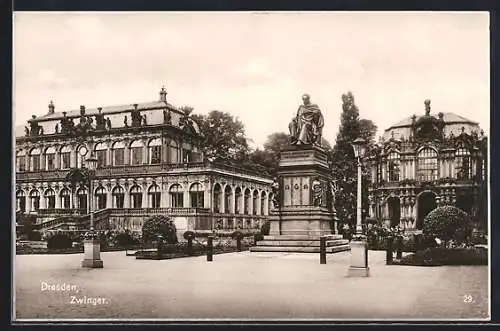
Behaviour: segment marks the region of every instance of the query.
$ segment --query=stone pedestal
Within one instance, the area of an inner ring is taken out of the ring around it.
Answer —
[[[359,236],[350,242],[351,253],[350,260],[350,266],[348,270],[348,277],[369,277],[368,254],[366,237],[362,236]]]
[[[82,267],[87,268],[103,268],[103,262],[100,258],[100,242],[96,239],[90,239],[84,241],[84,259],[82,262]]]
[[[279,182],[279,208],[271,208],[269,219],[270,223],[270,236],[265,238],[260,244],[250,250],[255,251],[319,252],[319,241],[321,236],[329,236],[328,241],[329,252],[349,250],[348,242],[337,236],[332,236],[334,232],[334,214],[331,207],[331,196],[330,183],[332,178],[328,163],[327,151],[317,146],[303,145],[299,146],[291,146],[281,151],[278,174]]]

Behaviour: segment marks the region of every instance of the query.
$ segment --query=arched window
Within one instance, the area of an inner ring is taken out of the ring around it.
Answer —
[[[136,165],[143,164],[143,152],[144,146],[142,141],[140,140],[136,140],[131,143],[130,148],[130,164],[132,165]]]
[[[182,208],[183,206],[183,199],[184,193],[180,184],[175,184],[170,187],[169,192],[170,197],[171,201],[170,200],[170,205],[175,208]]]
[[[30,153],[30,157],[31,171],[40,171],[40,162],[41,152],[40,148],[33,148]]]
[[[142,208],[142,188],[136,185],[130,189],[131,204],[131,208],[133,208],[137,209]]]
[[[124,189],[120,186],[116,186],[113,190],[112,192],[113,200],[113,208],[124,208],[124,197],[125,193]]]
[[[253,215],[257,215],[257,213],[259,209],[259,195],[257,190],[255,190],[253,194]]]
[[[26,155],[25,150],[21,150],[17,152],[16,157],[16,167],[17,171],[21,172],[26,171]]]
[[[71,150],[70,146],[66,146],[63,146],[60,151],[60,168],[63,169],[69,169],[71,166],[70,162],[71,158]]]
[[[38,190],[35,189],[30,192],[31,208],[32,211],[38,211],[40,207],[40,194]]]
[[[421,181],[429,181],[436,180],[438,175],[438,166],[437,153],[434,149],[430,148],[424,148],[418,153],[417,160],[417,179]]]
[[[456,152],[455,156],[456,164],[455,168],[456,178],[460,180],[467,180],[472,178],[471,155],[468,149],[463,148],[459,148]]]
[[[178,149],[179,151],[178,144],[173,140],[171,140],[169,144],[168,150],[169,158],[169,162],[167,163],[175,164],[179,163],[179,154]]]
[[[54,209],[55,207],[55,192],[51,189],[47,189],[45,192],[45,196],[47,209]]]
[[[396,182],[400,181],[400,154],[396,152],[391,152],[388,157],[388,167],[389,181],[392,182]]]
[[[240,214],[240,212],[242,196],[241,188],[237,187],[235,190],[235,207],[234,205],[235,214]]]
[[[107,147],[105,143],[103,142],[99,142],[101,143],[96,144],[95,149],[95,153],[97,160],[97,166],[98,168],[105,167],[107,164]]]
[[[149,161],[150,164],[160,164],[161,162],[162,156],[161,158],[162,152],[162,143],[160,138],[155,138],[150,141],[148,145],[148,149]]]
[[[183,163],[188,163],[192,162],[192,149],[191,144],[187,143],[183,143],[182,146],[182,157]]]
[[[250,191],[248,188],[245,190],[244,197],[244,214],[250,214],[250,210],[251,196]]]
[[[224,214],[225,212],[226,214],[230,213],[232,209],[231,208],[233,203],[232,201],[232,197],[233,193],[231,187],[228,185],[227,185],[224,192],[225,206]]]
[[[59,195],[61,200],[61,208],[65,209],[69,209],[71,208],[70,203],[70,192],[68,189],[64,188],[60,191]]]
[[[154,184],[152,185],[151,185],[148,191],[149,198],[150,202],[150,207],[153,208],[160,208],[161,193],[160,188],[158,185]]]
[[[22,190],[18,190],[16,193],[16,211],[26,212],[26,199],[25,192]]]
[[[222,196],[221,187],[219,183],[217,183],[214,185],[213,194],[213,209],[215,213],[219,213],[222,212],[221,207],[221,200]]]
[[[266,207],[266,201],[267,197],[266,192],[262,192],[261,197],[261,213],[259,214],[264,215],[266,215],[266,210],[265,205]]]
[[[124,154],[125,146],[124,142],[120,141],[119,142],[115,142],[112,146],[112,151],[113,165],[118,166],[123,165],[124,163]]]
[[[77,197],[78,207],[80,210],[84,210],[86,211],[88,207],[87,204],[87,190],[84,188],[79,188],[77,192]]]
[[[204,206],[204,192],[201,184],[199,183],[195,183],[193,184],[192,184],[189,191],[190,195],[191,207],[194,208],[203,208]]]
[[[76,163],[77,168],[81,168],[85,164],[85,160],[89,155],[89,153],[87,149],[84,145],[81,145],[77,147],[76,152],[77,160],[76,158],[77,163],[77,165]],[[86,154],[83,153],[83,151],[86,151]],[[83,154],[85,155],[82,155]]]
[[[55,162],[56,151],[55,147],[48,147],[45,151],[45,169],[51,171],[49,170],[54,170],[56,165]]]
[[[101,210],[106,208],[106,204],[107,200],[106,190],[104,187],[100,186],[95,190],[95,194],[97,205],[97,209]]]

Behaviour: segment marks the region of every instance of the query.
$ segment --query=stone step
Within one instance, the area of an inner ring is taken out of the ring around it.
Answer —
[[[306,246],[320,247],[320,241],[312,240],[307,241],[305,240],[298,240],[294,241],[290,240],[263,240],[256,242],[257,246],[301,246],[308,247]],[[349,243],[349,241],[345,239],[337,239],[331,240],[326,241],[326,246],[329,247],[340,245],[344,245]]]
[[[311,241],[313,240],[318,241],[320,240],[320,236],[300,235],[267,235],[269,236],[264,236],[264,240],[273,240],[286,241],[291,240],[295,241],[298,240]],[[332,234],[326,236],[327,240],[332,240],[343,239],[343,235]]]
[[[319,247],[312,247],[290,246],[254,246],[249,248],[251,252],[280,252],[301,253],[319,253],[320,250]],[[326,248],[327,253],[335,253],[350,250],[350,246],[347,244],[343,245],[328,247]]]

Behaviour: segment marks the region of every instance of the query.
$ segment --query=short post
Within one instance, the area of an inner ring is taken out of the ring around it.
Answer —
[[[326,238],[325,236],[321,236],[320,239],[320,264],[326,264]]]
[[[207,261],[209,262],[213,261],[213,236],[208,236],[207,241]]]
[[[187,245],[188,255],[192,255],[192,245],[193,239],[190,237],[189,236],[187,243]]]
[[[162,245],[162,241],[163,237],[160,235],[158,235],[157,251],[157,255],[160,259],[161,255]]]
[[[401,236],[398,236],[397,243],[397,251],[396,258],[400,260],[402,258],[403,244],[403,240]]]
[[[240,252],[241,252],[242,248],[241,247],[241,236],[239,236],[236,238],[237,244],[237,251]]]
[[[393,238],[392,236],[388,236],[387,239],[386,257],[386,264],[391,264],[393,259]]]

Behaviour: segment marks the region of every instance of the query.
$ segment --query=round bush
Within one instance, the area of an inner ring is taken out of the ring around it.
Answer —
[[[58,233],[49,238],[47,244],[47,248],[50,249],[65,249],[70,248],[72,247],[72,243],[71,239],[68,235],[60,233]]]
[[[266,236],[269,235],[270,231],[270,222],[268,221],[266,221],[261,227],[260,231],[262,235]]]
[[[439,207],[430,212],[425,218],[423,224],[423,233],[426,238],[438,238],[445,242],[445,248],[451,240],[457,243],[464,243],[468,242],[472,233],[472,221],[468,214],[456,207],[452,206],[442,206],[444,207]]]
[[[42,236],[40,232],[36,231],[31,231],[33,232],[28,233],[28,240],[33,241],[40,241],[42,240]]]
[[[150,242],[156,240],[160,234],[165,240],[167,244],[177,243],[177,237],[176,228],[174,222],[167,217],[162,215],[157,215],[150,218],[144,222],[142,229],[142,237],[145,242]]]
[[[244,235],[243,233],[239,231],[236,231],[232,233],[231,237],[234,239],[241,239],[245,236]]]
[[[131,234],[127,232],[123,232],[125,233],[119,233],[115,236],[114,241],[115,241],[115,245],[119,247],[127,247],[132,245],[135,244],[135,241]]]

